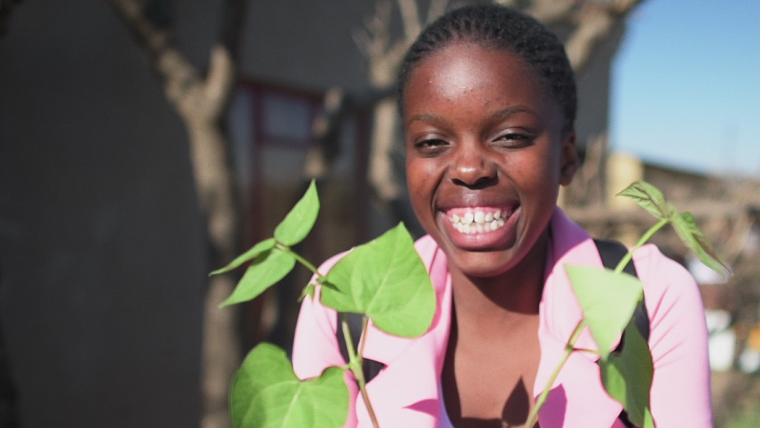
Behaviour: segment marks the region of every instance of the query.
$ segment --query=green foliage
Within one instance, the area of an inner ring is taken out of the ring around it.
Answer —
[[[349,393],[343,379],[343,370],[337,367],[327,368],[320,377],[303,381],[298,379],[285,352],[276,346],[263,342],[251,351],[234,378],[231,393],[231,417],[234,428],[339,428],[343,426],[348,415]]]
[[[690,212],[684,212],[672,218],[672,223],[674,228],[681,240],[693,253],[697,255],[702,262],[709,267],[725,277],[729,269],[721,260],[703,233],[697,226]]]
[[[616,274],[610,270],[587,266],[565,266],[584,315],[584,319],[598,347],[602,361],[606,361],[612,348],[631,319],[637,303],[643,296],[643,285],[639,279],[627,274]]]
[[[372,320],[376,327],[390,334],[406,337],[423,335],[429,328],[435,312],[435,294],[427,271],[414,248],[412,238],[402,223],[375,240],[357,247],[338,262],[326,276],[289,248],[305,239],[315,222],[320,207],[316,188],[313,182],[304,196],[276,228],[273,237],[258,243],[227,266],[211,273],[224,273],[250,262],[246,272],[236,288],[223,305],[241,302],[255,298],[290,272],[297,260],[317,276],[317,284],[308,284],[301,297],[314,296],[315,286],[321,286],[321,303],[342,312],[360,313]],[[567,271],[584,316],[567,344],[566,353],[529,417],[529,426],[534,422],[554,380],[571,352],[582,330],[587,326],[598,347],[600,371],[605,388],[612,397],[622,403],[632,422],[644,428],[655,428],[649,401],[653,372],[652,356],[646,342],[634,325],[632,315],[637,304],[643,297],[643,284],[636,278],[621,272],[622,268],[630,259],[633,251],[642,245],[662,226],[670,222],[686,246],[697,254],[704,263],[722,274],[727,271],[689,213],[679,213],[653,185],[638,181],[619,193],[634,200],[660,220],[621,261],[615,271],[584,266],[566,266]],[[250,353],[235,377],[231,393],[231,411],[234,428],[341,427],[346,420],[349,400],[343,374],[346,369],[353,370],[363,398],[373,421],[377,425],[361,372],[362,356],[351,349],[348,367],[329,367],[318,378],[301,381],[295,375],[291,364],[284,352],[273,345],[261,344]],[[623,346],[620,352],[610,351],[623,333]]]
[[[416,337],[426,332],[432,321],[435,311],[435,296],[428,273],[414,248],[412,238],[402,223],[375,240],[355,248],[333,267],[327,276],[327,283],[331,285],[322,288],[321,303],[342,312],[363,313],[374,322],[376,327],[390,334],[406,337]]]
[[[653,373],[652,357],[648,345],[635,326],[632,317],[637,302],[643,299],[643,285],[639,280],[621,272],[622,268],[630,259],[633,252],[642,245],[660,228],[671,222],[684,244],[699,257],[701,261],[721,274],[725,274],[727,269],[697,226],[691,214],[678,212],[673,205],[667,202],[659,189],[646,182],[636,182],[618,194],[635,200],[639,205],[661,221],[646,232],[638,243],[620,263],[615,272],[591,267],[568,266],[567,271],[584,314],[584,320],[599,348],[600,358],[599,364],[604,386],[610,396],[623,404],[631,422],[645,428],[654,428],[649,399]],[[621,353],[610,353],[610,349],[624,328],[623,347]],[[569,347],[575,346],[572,339]]]
[[[648,211],[654,216],[659,219],[667,219],[671,218],[675,211],[672,205],[666,202],[663,193],[654,186],[646,182],[641,181],[631,184],[630,186],[618,193],[618,196],[625,196],[637,202],[640,206]]]
[[[296,261],[293,255],[287,252],[274,248],[259,255],[248,268],[233,292],[220,306],[225,306],[251,300],[279,281],[292,270],[295,265]]]
[[[655,428],[651,417],[649,397],[653,373],[652,357],[647,344],[633,323],[633,315],[636,305],[643,297],[643,284],[639,279],[627,274],[588,266],[566,266],[571,282],[584,314],[584,319],[599,349],[600,358],[599,363],[603,382],[607,393],[623,405],[633,423],[644,428]],[[623,341],[622,351],[618,353],[611,353],[612,348],[618,339]]]
[[[316,284],[312,283],[310,283],[306,285],[302,291],[300,296],[299,296],[298,301],[300,304],[304,298],[308,296],[312,298],[315,296]]]
[[[649,183],[640,181],[632,184],[618,194],[634,200],[642,207],[659,219],[671,223],[682,241],[703,263],[724,276],[730,273],[730,269],[721,260],[709,242],[696,224],[691,213],[687,212],[680,213],[670,204],[666,202],[661,191]],[[644,234],[647,239],[651,234]]]
[[[637,426],[645,428],[655,428],[650,409],[650,392],[654,368],[651,354],[647,343],[631,320],[625,328],[624,341],[622,353],[612,353],[607,361],[599,360],[603,384],[608,393],[615,399],[623,405],[628,415],[629,420]]]
[[[250,249],[226,266],[211,273],[213,275],[224,273],[239,267],[248,262],[251,264],[233,292],[221,305],[221,307],[254,299],[280,280],[292,270],[298,256],[291,251],[289,247],[302,241],[314,226],[319,210],[319,200],[315,184],[312,180],[306,192],[284,219],[275,229],[274,236],[256,244]]]
[[[435,312],[435,295],[427,271],[414,248],[413,240],[404,226],[400,224],[377,239],[356,248],[335,265],[327,277],[320,274],[313,265],[294,252],[290,248],[303,240],[314,226],[319,210],[319,201],[316,188],[313,181],[305,194],[275,229],[274,237],[259,242],[224,268],[214,271],[212,275],[227,272],[250,262],[246,272],[230,296],[223,302],[223,306],[253,299],[287,275],[298,261],[313,272],[322,288],[322,303],[340,311],[361,313],[372,320],[378,328],[391,334],[408,337],[419,336],[428,330]],[[298,380],[284,351],[271,344],[261,344],[251,352],[235,376],[231,393],[231,412],[234,428],[342,427],[348,414],[348,393],[343,374],[346,368],[328,367],[320,377],[304,381]],[[352,352],[348,367],[354,370],[363,397],[373,419],[374,415],[366,394],[365,383],[361,374],[362,356]],[[308,284],[301,297],[314,296],[315,284]]]
[[[274,248],[276,242],[274,238],[270,238],[256,244],[250,249],[236,258],[229,264],[223,268],[214,271],[209,274],[209,276],[225,273],[235,269],[252,260],[253,260],[263,253]]]
[[[305,194],[277,227],[274,232],[274,239],[283,245],[288,246],[292,246],[300,242],[306,237],[313,227],[316,221],[320,206],[316,186],[314,181],[312,181]]]

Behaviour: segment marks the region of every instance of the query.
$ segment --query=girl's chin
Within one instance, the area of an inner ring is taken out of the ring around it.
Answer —
[[[490,252],[480,252],[463,254],[459,251],[458,254],[453,254],[449,256],[449,265],[467,276],[481,278],[495,277],[509,270],[512,264],[511,261],[513,257],[509,254]]]

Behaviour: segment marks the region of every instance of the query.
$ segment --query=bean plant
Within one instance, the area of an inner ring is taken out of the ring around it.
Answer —
[[[238,285],[222,306],[251,300],[279,281],[299,263],[311,271],[316,279],[304,288],[301,298],[315,295],[315,288],[320,286],[320,303],[343,314],[340,325],[350,359],[345,366],[327,367],[319,377],[301,380],[295,374],[285,351],[269,343],[258,344],[248,355],[233,379],[230,396],[231,417],[234,428],[340,428],[345,424],[349,410],[349,390],[344,381],[344,371],[352,372],[375,428],[379,425],[368,396],[362,366],[362,345],[355,349],[345,313],[363,314],[363,334],[370,321],[377,328],[389,334],[411,338],[421,336],[430,328],[436,309],[436,297],[427,270],[414,248],[412,237],[402,223],[372,241],[354,248],[328,272],[319,272],[315,266],[291,249],[308,235],[316,220],[319,209],[317,190],[313,181],[305,194],[275,229],[274,236],[256,244],[225,267],[210,274],[218,274],[249,265]],[[688,212],[678,212],[664,197],[661,191],[646,182],[636,182],[618,194],[632,199],[658,219],[613,270],[586,266],[565,266],[583,313],[583,318],[568,341],[565,353],[529,416],[526,426],[532,428],[554,382],[571,352],[580,352],[574,346],[582,331],[587,327],[596,343],[602,381],[608,394],[622,404],[631,422],[643,428],[655,428],[649,401],[653,372],[652,356],[646,342],[634,324],[633,313],[638,303],[643,300],[643,284],[639,279],[622,272],[634,251],[648,241],[655,232],[670,223],[683,242],[708,266],[721,273],[728,272]],[[610,352],[621,334],[625,334],[625,345],[620,352]]]

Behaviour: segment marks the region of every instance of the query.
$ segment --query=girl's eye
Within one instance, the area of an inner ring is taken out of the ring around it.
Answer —
[[[527,133],[509,132],[510,133],[503,134],[494,139],[493,143],[501,147],[512,148],[517,148],[526,147],[532,144],[535,137],[532,135]]]
[[[439,152],[448,146],[448,142],[444,140],[434,138],[430,138],[419,141],[414,144],[415,148],[420,152],[424,154],[435,154]]]

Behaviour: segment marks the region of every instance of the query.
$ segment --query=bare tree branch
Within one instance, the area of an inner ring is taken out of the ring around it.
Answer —
[[[378,0],[375,4],[375,14],[366,20],[364,27],[354,32],[354,39],[360,50],[370,63],[386,50],[389,43],[390,35],[388,29],[390,22],[391,5],[390,0]]]
[[[327,175],[330,166],[339,152],[340,130],[343,119],[351,103],[342,88],[335,87],[328,90],[323,97],[323,110],[314,120],[312,124],[312,134],[317,143],[310,148],[305,161],[303,170],[305,178],[309,181],[313,179],[321,180]]]
[[[167,98],[174,106],[190,131],[195,172],[203,209],[210,215],[211,237],[217,248],[233,248],[236,237],[229,234],[232,227],[229,221],[214,217],[212,207],[218,204],[233,206],[232,194],[223,189],[231,188],[231,178],[223,176],[230,175],[226,151],[226,139],[221,135],[220,148],[210,149],[207,143],[194,140],[193,135],[203,138],[210,136],[211,129],[219,130],[221,118],[229,102],[235,78],[235,63],[231,51],[226,47],[234,43],[230,41],[220,42],[212,48],[209,71],[205,80],[201,79],[196,69],[179,49],[168,30],[157,28],[143,15],[140,4],[135,0],[108,0],[130,31],[134,39],[150,59],[151,65],[163,81]],[[240,1],[227,1],[226,6],[242,9],[245,3]],[[240,34],[238,29],[228,34]],[[242,14],[242,10],[237,10],[237,14]],[[202,130],[207,126],[210,130]]]
[[[145,15],[140,3],[135,0],[108,0],[131,33],[133,38],[149,58],[151,66],[163,82],[165,95],[185,124],[189,137],[191,161],[201,208],[207,220],[206,226],[210,249],[212,266],[223,266],[239,252],[241,215],[235,196],[235,191],[227,137],[222,127],[222,121],[233,92],[244,11],[246,0],[225,0],[220,38],[211,51],[208,71],[204,79],[175,43],[169,30],[157,27]],[[232,308],[218,309],[219,304],[233,291],[235,280],[231,275],[218,275],[210,280],[205,303],[202,360],[203,428],[225,428],[230,425],[227,402],[228,383],[239,363],[240,355],[236,324],[238,309]]]
[[[449,0],[431,0],[425,22],[427,24],[431,23],[440,16],[444,14]]]
[[[371,42],[370,37],[366,28],[356,28],[352,33],[352,37],[361,54],[366,58],[370,57],[369,46]]]
[[[550,25],[557,22],[563,21],[568,19],[574,9],[577,8],[578,0],[534,0],[526,11],[529,14],[534,17],[545,25]]]
[[[331,147],[336,147],[335,140],[340,122],[349,109],[361,109],[374,106],[368,177],[376,194],[382,202],[388,203],[401,196],[401,190],[394,179],[394,169],[391,158],[394,145],[397,120],[394,96],[397,72],[406,51],[421,31],[422,26],[436,19],[446,8],[447,0],[431,0],[426,16],[425,23],[421,21],[416,0],[397,0],[404,31],[402,37],[393,41],[390,33],[392,4],[389,0],[375,0],[375,14],[368,19],[363,28],[354,31],[353,38],[368,63],[368,78],[373,90],[367,95],[349,102],[350,97],[344,96],[338,109],[334,112],[327,108],[325,114],[317,118],[314,125],[314,136],[320,147],[314,149],[310,154],[303,174],[308,177],[324,174],[332,161],[331,154]],[[332,96],[332,90],[326,94],[325,102],[326,106],[330,103],[328,98]]]
[[[204,87],[204,98],[208,109],[207,116],[210,118],[221,118],[229,103],[236,79],[236,64],[231,51],[222,44],[216,44],[211,51],[209,70]]]
[[[627,16],[642,0],[625,0],[612,2],[602,5],[592,2],[586,2],[576,16],[577,22],[577,29],[566,43],[566,48],[573,69],[579,74],[584,70],[597,47],[612,34],[616,26],[622,24]]]
[[[221,31],[219,41],[211,50],[209,70],[206,80],[205,97],[209,109],[208,116],[221,118],[229,104],[236,80],[237,71],[236,66],[239,60],[240,49],[245,12],[247,4],[247,0],[224,0],[224,5],[222,22],[220,27]]]
[[[157,73],[164,83],[165,93],[170,102],[180,109],[181,98],[188,87],[200,85],[200,79],[195,69],[180,51],[172,40],[169,32],[158,28],[143,15],[140,3],[135,0],[108,0],[131,34],[134,40],[143,50],[150,60],[150,64]]]
[[[420,22],[417,4],[416,0],[397,0],[402,19],[404,26],[404,32],[406,41],[414,40],[421,31],[422,23]]]
[[[617,25],[622,24],[627,16],[642,0],[533,0],[524,8],[524,12],[534,17],[545,25],[550,25],[558,23],[568,23],[574,27],[565,45],[566,50],[572,67],[577,74],[581,74],[588,62],[599,45],[610,37]],[[493,0],[497,3],[514,7],[518,6],[516,0]]]
[[[395,85],[398,69],[406,51],[419,34],[424,23],[420,21],[419,12],[416,0],[397,0],[404,28],[404,37],[390,44],[390,10],[388,0],[377,0],[376,15],[373,20],[376,24],[370,33],[371,45],[375,47],[368,56],[369,66],[369,80],[373,87],[382,93]],[[374,190],[381,201],[388,204],[401,196],[401,189],[394,178],[394,171],[391,154],[393,150],[397,125],[396,105],[394,99],[383,99],[378,102],[374,109],[370,158],[368,176]],[[433,12],[445,10],[445,3],[436,0],[431,4],[427,19],[434,19]]]

